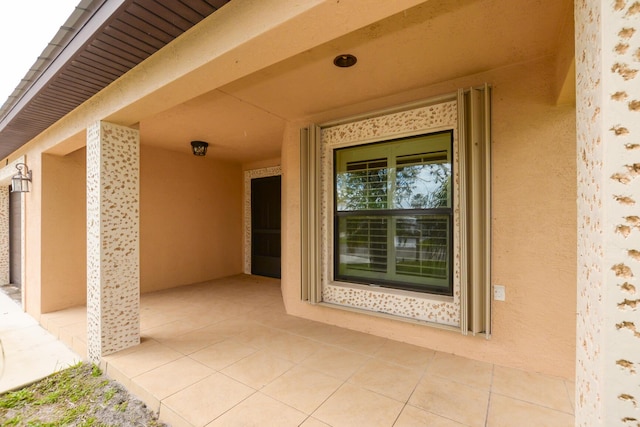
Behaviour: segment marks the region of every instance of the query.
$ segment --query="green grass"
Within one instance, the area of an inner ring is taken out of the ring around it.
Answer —
[[[105,378],[97,366],[85,363],[80,363],[67,369],[58,372],[25,388],[0,395],[0,427],[62,427],[70,425],[84,427],[107,427],[125,425],[144,425],[153,426],[164,425],[157,422],[156,417],[139,402],[132,400],[127,392],[115,383]]]

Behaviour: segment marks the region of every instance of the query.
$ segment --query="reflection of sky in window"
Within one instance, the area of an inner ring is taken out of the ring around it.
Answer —
[[[450,205],[449,200],[449,192],[448,188],[451,175],[451,167],[450,163],[432,163],[430,164],[414,165],[401,168],[398,168],[396,174],[398,184],[402,181],[402,174],[405,170],[412,169],[406,174],[409,176],[414,176],[414,178],[407,181],[403,187],[397,184],[397,190],[394,200],[396,204],[396,208],[408,209],[415,208],[432,208]]]

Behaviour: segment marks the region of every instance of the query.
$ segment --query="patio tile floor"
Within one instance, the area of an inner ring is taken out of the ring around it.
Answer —
[[[160,418],[174,427],[235,426],[393,426],[398,427],[421,426],[544,426],[555,427],[574,426],[572,381],[489,364],[286,315],[283,304],[278,280],[242,275],[143,295],[141,296],[141,345],[102,358],[102,367],[109,376],[121,383],[160,414]],[[83,307],[42,315],[41,324],[78,353],[86,355],[86,311]]]

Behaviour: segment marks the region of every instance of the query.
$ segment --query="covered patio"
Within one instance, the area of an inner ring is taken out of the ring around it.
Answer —
[[[141,295],[141,345],[103,357],[102,367],[109,376],[123,384],[173,427],[233,425],[322,426],[572,426],[574,422],[574,383],[564,379],[472,360],[376,336],[376,330],[368,334],[286,315],[278,280],[246,275],[238,275],[222,279]],[[42,315],[41,324],[80,354],[86,354],[86,307],[76,307]]]

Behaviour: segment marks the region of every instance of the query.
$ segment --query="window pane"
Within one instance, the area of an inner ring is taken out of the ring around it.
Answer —
[[[449,274],[449,216],[432,216],[400,217],[396,219],[395,256],[396,268],[396,274],[403,275],[446,280]]]
[[[335,209],[336,221],[334,254],[335,258],[335,279],[367,284],[451,295],[452,289],[451,267],[452,169],[452,132],[448,131],[414,137],[337,149],[335,153]]]
[[[374,209],[388,209],[387,196],[388,178],[387,159],[371,159],[367,160],[355,161],[346,163],[346,170],[341,171],[337,171],[336,181],[337,189],[337,210],[342,211],[367,210]]]
[[[341,218],[339,222],[339,270],[344,274],[353,274],[358,271],[385,273],[387,269],[387,219],[382,217],[349,216]]]
[[[450,191],[451,165],[448,159],[447,151],[432,152],[414,155],[398,156],[396,160],[396,185],[394,195],[395,208],[408,209],[424,209],[444,207],[450,207]]]

